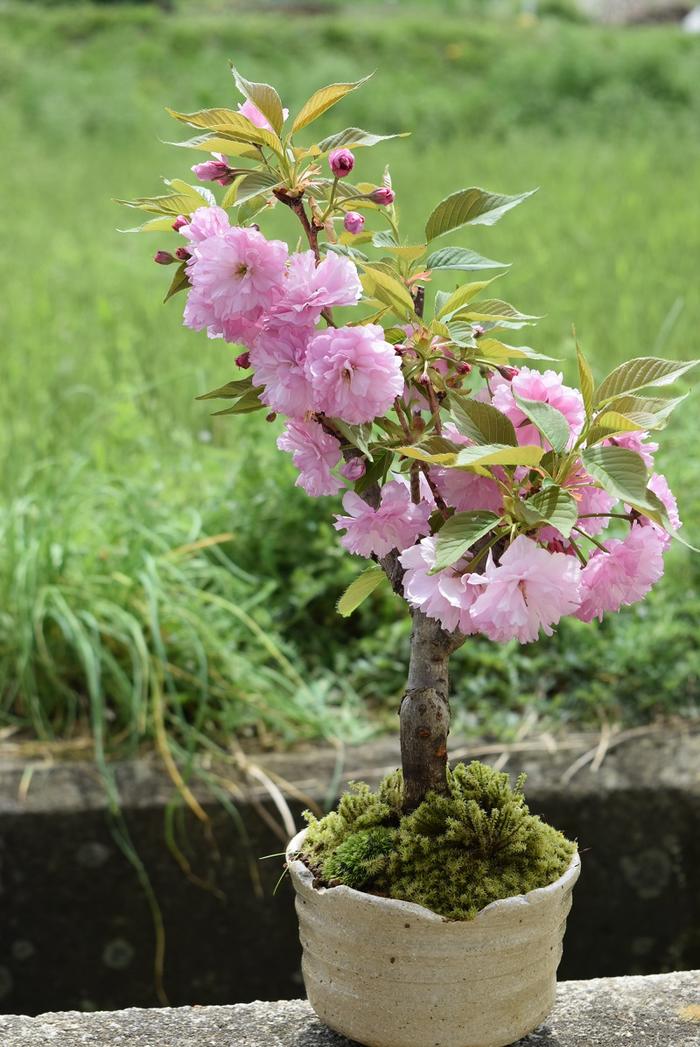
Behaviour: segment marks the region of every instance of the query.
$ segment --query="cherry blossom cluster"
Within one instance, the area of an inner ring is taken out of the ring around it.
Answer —
[[[344,495],[334,525],[346,550],[380,564],[412,608],[439,622],[446,631],[526,644],[551,633],[565,615],[587,622],[642,599],[663,574],[663,556],[680,524],[676,501],[663,474],[655,470],[652,431],[661,428],[676,402],[645,396],[645,388],[669,383],[693,365],[646,358],[625,365],[597,387],[579,351],[580,390],[566,385],[559,371],[530,367],[534,351],[506,344],[503,333],[533,320],[499,299],[473,304],[490,279],[432,295],[433,320],[425,317],[426,297],[434,272],[500,266],[459,248],[429,253],[430,240],[476,220],[491,223],[529,194],[506,198],[477,188],[461,190],[440,203],[428,219],[425,245],[405,245],[400,238],[394,192],[387,172],[381,185],[347,182],[357,163],[348,143],[371,145],[385,138],[352,127],[311,147],[295,147],[293,134],[329,107],[323,91],[311,97],[285,136],[288,113],[270,86],[250,84],[233,73],[247,100],[236,109],[172,115],[220,140],[230,138],[233,156],[218,152],[192,168],[197,178],[227,188],[221,207],[209,190],[178,183],[171,198],[146,198],[131,204],[172,216],[165,221],[187,242],[173,253],[158,251],[156,262],[181,263],[170,293],[185,290],[184,325],[236,346],[235,361],[247,376],[230,384],[248,409],[267,408],[269,420],[285,420],[276,445],[291,456],[299,485],[312,497]],[[252,219],[261,209],[285,204],[300,220],[309,249],[292,251],[282,240],[268,239]],[[238,186],[253,178],[251,209],[241,208],[231,221]],[[368,232],[363,212],[379,216],[391,228]],[[387,253],[375,261],[361,250],[369,244]],[[335,100],[359,85],[333,85]],[[253,169],[236,167],[238,155],[257,163]],[[181,200],[191,205],[171,220]],[[185,144],[201,149],[203,135]]]

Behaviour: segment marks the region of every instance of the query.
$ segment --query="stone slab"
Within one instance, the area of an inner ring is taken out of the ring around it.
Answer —
[[[142,1010],[130,1009],[119,1012],[46,1014],[33,1018],[14,1016],[0,1017],[0,1044],[4,1047],[122,1047],[126,1042],[131,1047],[353,1047],[350,1041],[329,1031],[315,1017],[306,1001],[296,1000],[217,1007]],[[700,1044],[700,971],[673,974],[566,982],[559,984],[555,1009],[546,1023],[519,1043],[519,1047],[696,1047]]]
[[[565,980],[629,974],[639,975],[700,967],[700,730],[682,727],[613,737],[605,760],[593,763],[599,736],[559,738],[556,748],[514,752],[504,767],[513,773],[528,772],[527,793],[532,809],[579,842],[583,867],[568,925],[560,977]],[[107,812],[105,790],[95,767],[87,762],[49,765],[0,762],[0,1011],[29,1014],[66,1009],[103,1011],[155,1005],[153,928],[147,904],[134,872],[116,842]],[[246,853],[238,827],[212,796],[196,791],[212,821],[209,839],[194,818],[185,818],[180,839],[194,873],[217,889],[206,891],[186,877],[165,844],[165,811],[174,789],[154,759],[113,765],[125,822],[161,902],[166,933],[164,988],[171,1005],[210,1005],[298,997],[302,991],[298,934],[291,891],[286,881],[272,893],[282,870],[281,858],[259,859],[283,850],[285,829],[278,836],[259,814],[265,791],[253,784],[236,801],[250,843]],[[283,778],[321,805],[331,801],[347,778],[374,780],[399,764],[395,738],[347,750],[339,767],[338,751],[310,746],[290,754],[250,755],[268,775]],[[455,737],[450,748],[454,756],[498,759],[498,746]],[[293,817],[298,825],[304,800],[290,798]],[[268,801],[266,815],[280,818]]]

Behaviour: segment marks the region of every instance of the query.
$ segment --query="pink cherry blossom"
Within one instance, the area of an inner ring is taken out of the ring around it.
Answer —
[[[563,385],[563,374],[548,370],[541,372],[523,366],[510,381],[496,373],[491,380],[492,396],[492,404],[510,419],[516,428],[519,443],[523,445],[542,444],[543,437],[518,406],[513,395],[515,394],[524,399],[546,402],[564,415],[571,429],[572,439],[581,432],[585,419],[585,411],[582,397],[580,391]]]
[[[355,265],[351,260],[330,252],[317,267],[312,251],[291,255],[282,297],[274,306],[271,311],[276,318],[292,323],[313,324],[318,320],[323,310],[330,307],[355,305],[363,292]]]
[[[607,445],[612,445],[624,447],[640,454],[648,469],[653,467],[653,455],[658,451],[659,445],[653,441],[649,441],[649,433],[644,431],[634,431],[615,436],[612,440],[603,441]]]
[[[182,235],[194,244],[198,244],[210,237],[222,235],[231,229],[229,217],[225,210],[217,206],[203,206],[194,211],[190,217],[179,229]]]
[[[210,337],[222,336],[226,342],[245,345],[250,348],[254,345],[262,330],[263,310],[259,307],[245,314],[232,315],[221,321],[215,320],[210,326],[208,332]]]
[[[581,469],[576,485],[570,487],[568,480],[566,486],[577,501],[579,518],[578,524],[587,534],[595,536],[609,526],[610,520],[605,514],[610,513],[618,502],[615,498],[602,489],[594,485],[593,482],[580,484],[580,480],[588,475]],[[592,516],[588,514],[602,514],[599,516]]]
[[[299,325],[270,324],[262,331],[251,349],[250,358],[254,373],[255,384],[265,386],[259,399],[274,410],[299,420],[313,408],[312,390],[305,373],[306,350],[312,331]]]
[[[624,605],[632,604],[642,599],[663,574],[664,537],[656,527],[640,526],[636,523],[624,539],[609,539],[604,543],[606,551],[596,550],[581,573],[581,603],[575,616],[587,623],[596,617],[601,620],[605,612],[616,612]]]
[[[309,345],[307,356],[307,374],[314,390],[315,409],[353,424],[368,422],[389,410],[395,398],[403,392],[404,384],[400,361],[392,346],[384,340],[384,331],[379,325],[370,324],[353,327],[331,328],[316,335]]]
[[[271,125],[267,119],[255,104],[251,100],[247,100],[237,106],[239,114],[247,118],[254,126],[268,130],[273,130]],[[284,108],[282,113],[285,121],[288,116],[288,109]]]
[[[459,469],[431,468],[431,476],[445,502],[458,511],[471,511],[480,510],[498,513],[503,510],[503,499],[501,491],[496,480]]]
[[[516,638],[521,644],[537,640],[541,629],[547,635],[552,635],[553,628],[563,616],[576,610],[580,601],[580,565],[576,559],[560,552],[548,552],[531,539],[521,535],[508,547],[497,566],[490,554],[485,570],[478,583],[484,587],[471,609],[471,619],[474,627],[493,641],[504,642]]]
[[[289,421],[277,442],[278,449],[292,453],[292,461],[300,472],[294,485],[302,487],[309,495],[315,497],[334,494],[343,487],[342,482],[330,472],[340,459],[340,444],[335,438],[326,433],[318,422]]]
[[[247,315],[259,308],[269,306],[282,291],[288,246],[280,241],[270,241],[254,228],[231,227],[222,234],[211,236],[197,243],[187,268],[192,287],[208,301],[217,320],[224,321],[238,315]]]
[[[659,498],[665,508],[673,531],[677,531],[682,525],[678,510],[677,501],[670,488],[666,478],[663,474],[654,473],[651,477],[647,487]],[[671,537],[666,530],[646,517],[642,517],[637,523],[643,526],[651,526],[657,531],[661,538],[665,550],[671,543]]]
[[[424,537],[419,543],[405,550],[400,557],[400,561],[405,570],[403,582],[404,594],[408,603],[429,617],[435,619],[449,632],[459,631],[468,636],[476,631],[470,617],[470,609],[479,594],[478,576],[465,573],[464,562],[433,575],[429,573],[436,561],[436,537]]]
[[[336,517],[335,530],[346,530],[346,534],[341,538],[341,544],[353,553],[367,557],[373,554],[383,556],[393,549],[403,550],[412,545],[419,536],[429,533],[429,519],[432,509],[427,502],[412,503],[409,492],[403,484],[390,482],[382,488],[380,506],[375,510],[355,493],[348,490],[343,499],[343,507],[348,515]]]

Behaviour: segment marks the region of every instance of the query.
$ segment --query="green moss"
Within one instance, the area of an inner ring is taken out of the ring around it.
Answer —
[[[412,814],[401,814],[402,778],[398,771],[383,780],[375,793],[364,783],[353,783],[335,810],[320,820],[306,811],[308,827],[302,858],[315,873],[318,883],[330,887],[340,883],[373,893],[416,902],[453,921],[470,919],[491,902],[548,885],[565,872],[576,846],[556,830],[529,812],[522,790],[524,775],[511,787],[509,776],[478,762],[459,765],[448,773],[448,795],[431,794]]]

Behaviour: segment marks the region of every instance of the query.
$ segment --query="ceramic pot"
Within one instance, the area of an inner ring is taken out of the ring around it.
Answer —
[[[418,904],[375,896],[344,886],[315,889],[311,871],[295,856],[302,848],[306,829],[291,841],[286,852],[295,893],[303,952],[302,969],[309,1002],[320,1019],[333,1030],[368,1047],[505,1047],[532,1031],[552,1009],[567,915],[572,903],[572,890],[581,869],[577,853],[566,871],[554,884],[489,904],[471,921],[449,921]]]

